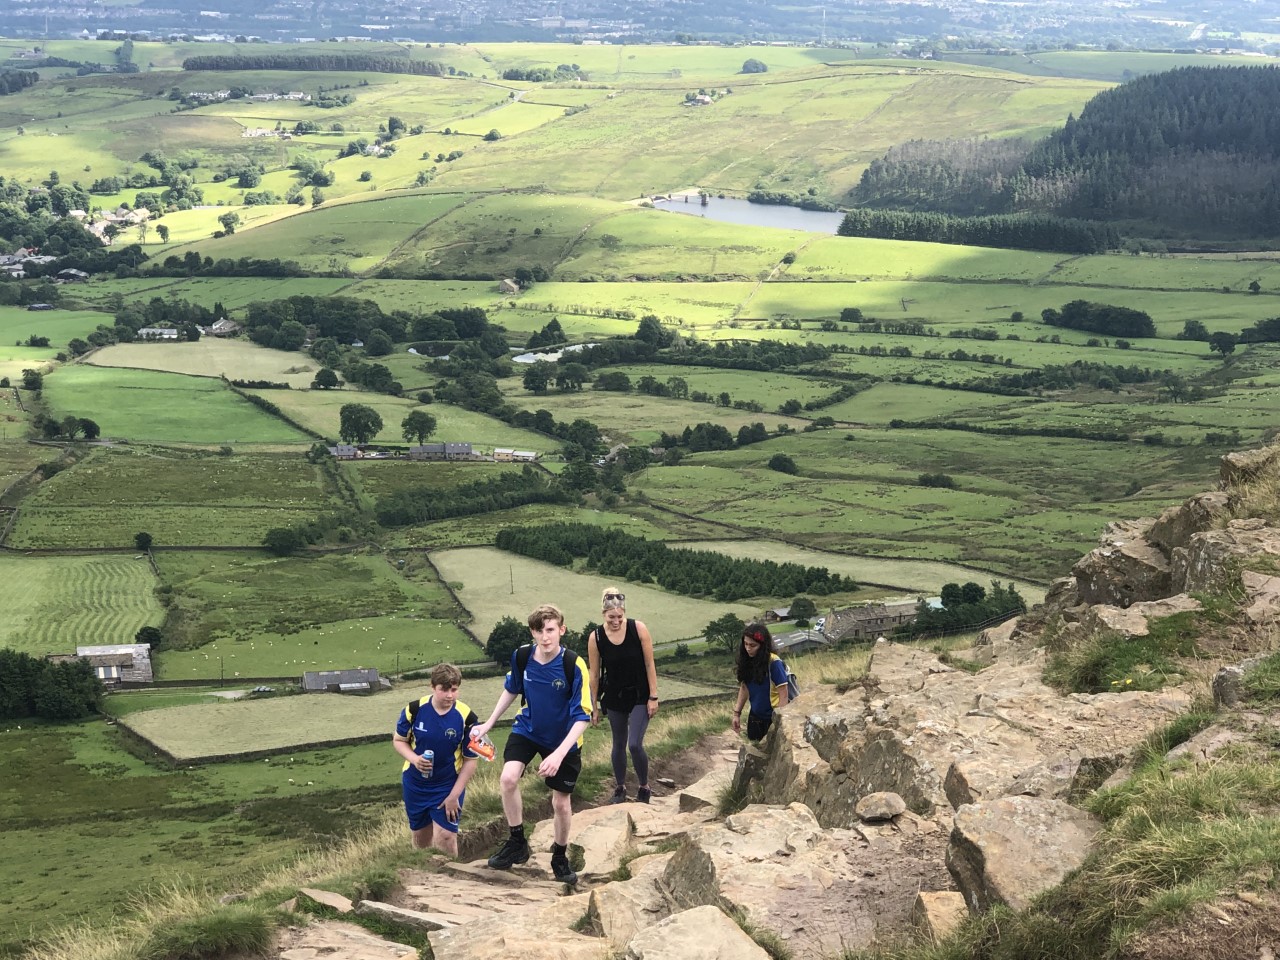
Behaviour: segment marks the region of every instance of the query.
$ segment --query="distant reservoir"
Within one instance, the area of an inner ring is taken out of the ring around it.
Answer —
[[[687,203],[681,196],[671,200],[660,200],[653,202],[656,209],[685,214],[736,224],[779,228],[829,234],[835,234],[844,217],[843,213],[806,210],[792,206],[751,203],[747,200],[709,197],[706,205],[702,205],[698,196],[689,196]]]

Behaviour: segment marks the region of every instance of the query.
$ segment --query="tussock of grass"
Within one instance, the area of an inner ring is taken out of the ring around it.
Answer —
[[[1280,470],[1273,468],[1266,470],[1249,482],[1235,486],[1232,490],[1232,509],[1229,515],[1222,518],[1221,525],[1225,526],[1227,521],[1231,519],[1264,518],[1272,525],[1280,522]]]
[[[1247,673],[1243,679],[1243,685],[1251,700],[1256,702],[1280,699],[1280,653],[1268,657]]]
[[[1154,764],[1162,763],[1169,751],[1188,740],[1207,727],[1214,721],[1215,715],[1212,703],[1197,699],[1189,709],[1164,727],[1151,733],[1135,752],[1134,759],[1134,768],[1140,771]]]
[[[1148,636],[1130,638],[1108,630],[1095,634],[1051,655],[1044,672],[1045,683],[1067,692],[1098,693],[1131,690],[1158,690],[1168,682],[1180,680],[1184,672],[1174,658],[1195,656],[1197,650],[1195,640],[1197,632],[1193,613],[1183,613],[1153,621]]]
[[[218,903],[212,890],[202,886],[173,885],[162,887],[137,902],[129,919],[111,930],[102,930],[99,925],[66,927],[36,945],[26,955],[31,960],[190,960],[236,954],[245,956],[264,955],[268,950],[281,915],[269,906],[259,902]]]
[[[740,909],[734,909],[729,915],[746,934],[770,956],[771,960],[791,960],[793,954],[789,947],[776,932],[752,923],[744,911]]]

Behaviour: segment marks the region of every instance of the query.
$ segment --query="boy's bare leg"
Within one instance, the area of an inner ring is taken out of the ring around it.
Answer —
[[[551,800],[553,811],[553,842],[560,845],[567,845],[570,833],[572,815],[571,794],[551,790]]]
[[[519,787],[520,780],[524,772],[525,764],[519,761],[509,761],[504,764],[500,778],[500,791],[503,809],[508,825],[514,827],[523,823],[522,799]]]

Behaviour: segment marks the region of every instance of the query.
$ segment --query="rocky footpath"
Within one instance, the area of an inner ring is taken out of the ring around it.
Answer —
[[[706,776],[644,804],[605,806],[576,812],[572,836],[584,862],[576,889],[549,881],[549,822],[537,825],[531,840],[538,853],[529,864],[505,873],[440,858],[430,871],[405,873],[394,903],[344,905],[425,930],[437,960],[479,960],[517,954],[526,960],[751,960],[768,956],[755,940],[773,937],[797,960],[815,960],[915,933],[940,937],[965,916],[1003,904],[1019,910],[1085,860],[1101,825],[1078,804],[1101,784],[1123,778],[1138,746],[1184,711],[1207,676],[1163,691],[1064,695],[1043,683],[1046,637],[1059,648],[1099,635],[1118,642],[1143,635],[1161,618],[1202,608],[1191,593],[1226,593],[1241,599],[1243,628],[1214,641],[1208,673],[1272,641],[1280,596],[1280,532],[1260,519],[1236,519],[1239,490],[1276,464],[1277,449],[1224,457],[1221,490],[1195,497],[1153,519],[1113,524],[1032,614],[984,633],[962,659],[977,671],[959,669],[916,647],[878,642],[865,677],[847,690],[810,684],[758,748],[720,736]],[[406,950],[341,921],[315,921],[289,927],[277,953],[286,960],[310,960],[329,954],[372,960],[401,960]],[[1238,724],[1212,727],[1176,749],[1204,762],[1248,739]],[[718,797],[727,786],[746,793],[752,803],[722,820],[715,815]],[[1213,684],[1219,703],[1239,700],[1239,667],[1227,667]],[[1260,714],[1249,723],[1274,726],[1276,720]]]

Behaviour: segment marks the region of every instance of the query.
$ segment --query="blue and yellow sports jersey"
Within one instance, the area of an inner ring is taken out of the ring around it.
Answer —
[[[473,711],[459,699],[453,708],[443,715],[438,713],[428,697],[409,703],[397,718],[396,733],[408,741],[412,750],[419,756],[427,749],[435,751],[432,777],[426,778],[406,761],[401,771],[412,771],[411,776],[437,784],[453,784],[464,761],[478,756],[469,749],[470,729],[479,722]]]
[[[770,717],[779,702],[778,687],[787,685],[788,679],[785,663],[775,654],[771,654],[768,679],[763,682],[746,684],[750,706],[750,712],[761,717]]]
[[[567,677],[564,660],[566,650],[562,649],[550,663],[542,664],[531,653],[522,676],[518,672],[518,651],[513,653],[510,670],[506,676],[505,689],[512,694],[523,694],[527,703],[515,719],[512,732],[523,736],[549,751],[557,749],[576,722],[590,720],[591,699],[589,677],[585,660],[575,655],[571,683]],[[583,742],[579,736],[578,747]]]

